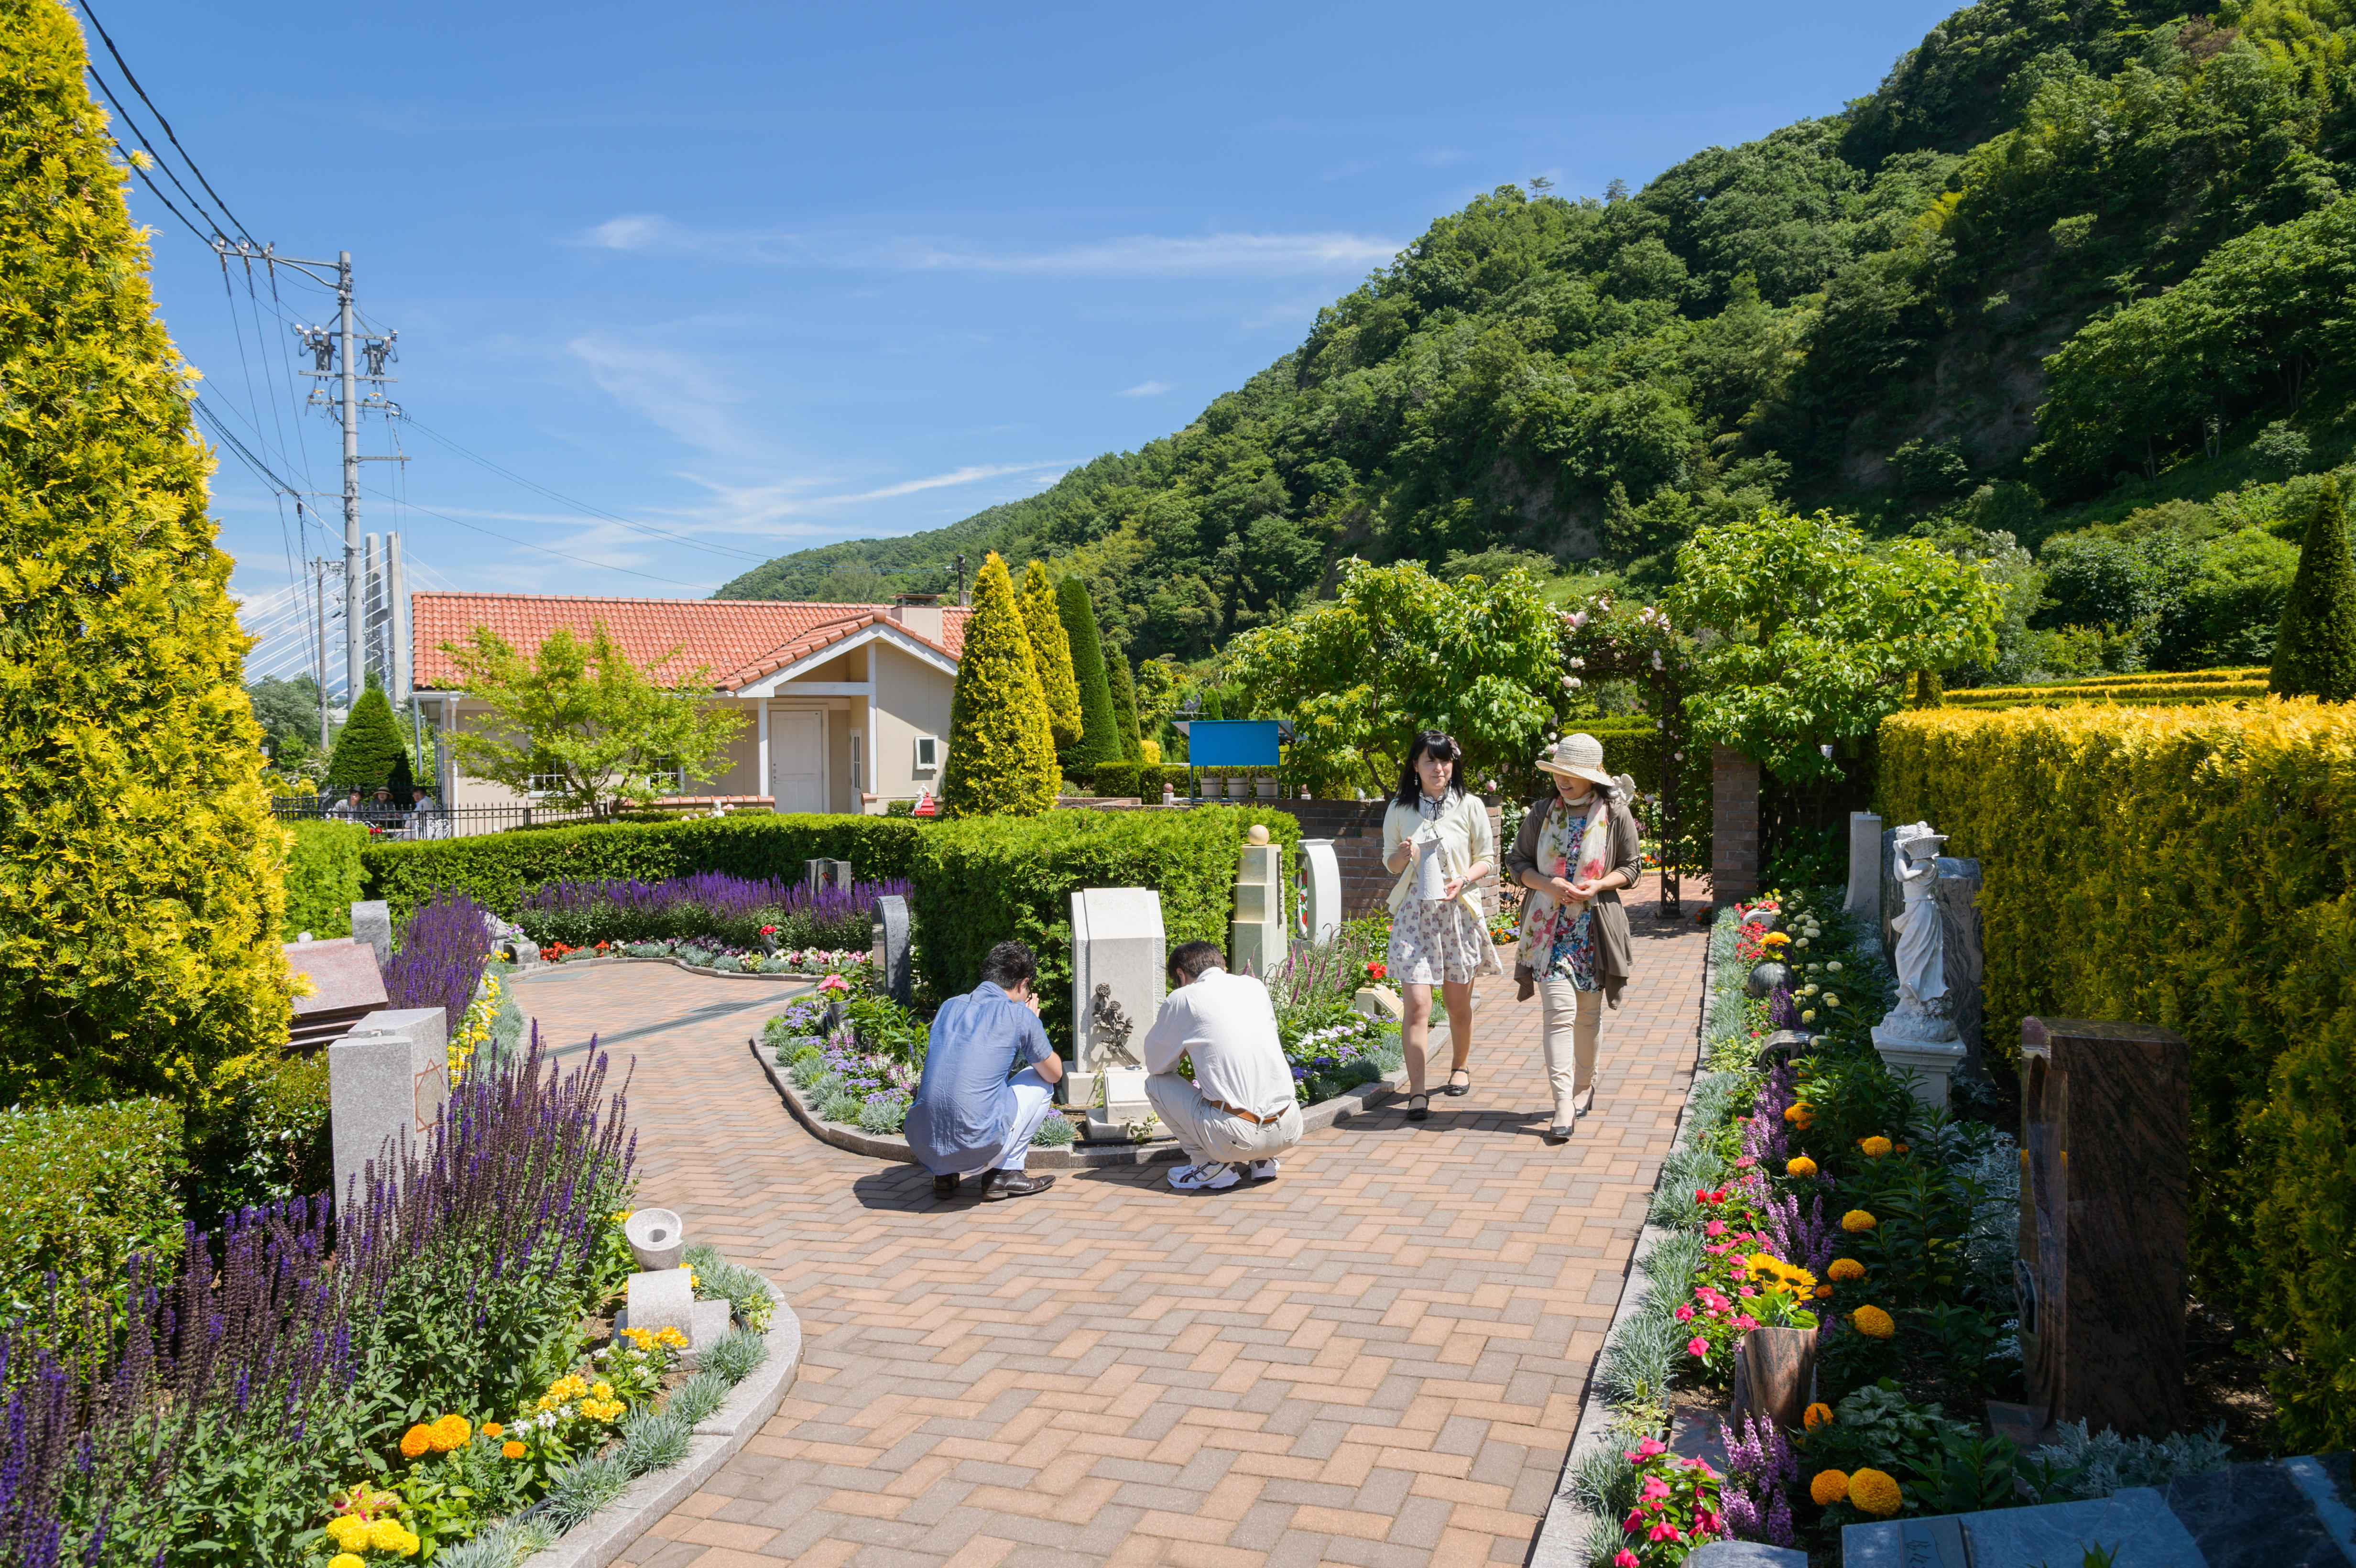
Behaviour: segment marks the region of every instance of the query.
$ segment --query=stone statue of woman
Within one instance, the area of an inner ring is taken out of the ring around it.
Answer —
[[[1900,829],[1896,841],[1898,876],[1903,891],[1904,910],[1892,923],[1898,937],[1892,959],[1901,991],[1900,1005],[1887,1023],[1893,1032],[1912,1038],[1942,1040],[1956,1035],[1947,1002],[1942,916],[1933,896],[1939,849],[1946,836],[1933,832],[1926,821]]]

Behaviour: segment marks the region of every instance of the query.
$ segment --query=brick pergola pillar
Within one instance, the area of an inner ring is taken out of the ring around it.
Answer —
[[[1740,752],[1721,745],[1713,748],[1712,901],[1722,905],[1757,894],[1762,868],[1760,827],[1761,767],[1757,761]]]

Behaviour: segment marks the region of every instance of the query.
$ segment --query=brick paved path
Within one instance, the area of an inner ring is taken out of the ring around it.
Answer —
[[[1274,1184],[1189,1197],[1162,1186],[1170,1166],[1064,1173],[1050,1194],[1001,1204],[936,1203],[923,1171],[839,1152],[799,1131],[761,1078],[744,1044],[780,994],[649,965],[553,974],[518,993],[558,1047],[599,1029],[637,1058],[629,1101],[643,1173],[642,1200],[681,1211],[691,1235],[754,1262],[782,1283],[809,1335],[804,1371],[766,1432],[620,1561],[645,1568],[745,1568],[787,1561],[815,1568],[1059,1568],[1066,1564],[1469,1564],[1521,1562],[1550,1496],[1693,1062],[1703,934],[1654,924],[1637,900],[1635,980],[1604,1029],[1598,1109],[1567,1147],[1547,1147],[1536,1003],[1515,1005],[1509,978],[1483,984],[1472,1095],[1438,1098],[1419,1128],[1393,1113],[1309,1137]]]

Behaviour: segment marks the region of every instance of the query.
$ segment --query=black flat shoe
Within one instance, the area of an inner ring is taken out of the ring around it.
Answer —
[[[1414,1092],[1408,1096],[1408,1104],[1405,1114],[1407,1121],[1421,1122],[1427,1119],[1430,1114],[1428,1103],[1430,1096],[1427,1092]]]
[[[937,1200],[952,1200],[958,1195],[959,1178],[954,1174],[945,1175],[936,1175],[933,1179],[933,1193]]]
[[[1461,1096],[1468,1094],[1472,1085],[1472,1078],[1468,1068],[1458,1068],[1451,1070],[1450,1082],[1445,1085],[1443,1092],[1450,1096]],[[1453,1081],[1458,1073],[1464,1075],[1465,1082],[1461,1087]]]
[[[1022,1171],[995,1170],[988,1173],[981,1200],[987,1202],[1023,1197],[1044,1191],[1054,1184],[1055,1178],[1052,1175],[1032,1178]]]

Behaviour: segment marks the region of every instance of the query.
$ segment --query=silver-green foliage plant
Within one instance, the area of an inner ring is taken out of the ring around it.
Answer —
[[[513,1568],[552,1543],[555,1536],[535,1520],[501,1525],[465,1541],[441,1548],[435,1554],[436,1568]]]
[[[672,1467],[687,1457],[691,1439],[692,1424],[669,1410],[640,1410],[621,1423],[622,1442],[615,1453],[633,1475]]]
[[[768,1351],[766,1340],[760,1333],[746,1328],[726,1335],[701,1355],[703,1368],[733,1384],[740,1382],[766,1360]]]
[[[697,1373],[677,1387],[670,1395],[666,1409],[691,1424],[701,1422],[720,1408],[728,1396],[731,1384],[715,1371],[706,1370]]]
[[[727,1299],[731,1305],[733,1317],[756,1334],[766,1331],[776,1308],[775,1296],[767,1282],[756,1271],[728,1262],[715,1248],[701,1244],[686,1249],[682,1261],[695,1275],[699,1297],[706,1299]]]
[[[2110,1427],[2091,1435],[2086,1421],[2057,1426],[2058,1441],[2037,1452],[2079,1472],[2063,1485],[2070,1496],[2089,1499],[2104,1498],[2126,1487],[2160,1487],[2178,1477],[2222,1470],[2230,1460],[2230,1451],[2222,1440],[2224,1428],[2222,1421],[2199,1433],[2175,1433],[2158,1439],[2123,1436]]]
[[[541,1516],[561,1533],[579,1526],[626,1491],[635,1477],[617,1452],[580,1459],[551,1478],[550,1488],[541,1505]]]
[[[1034,1133],[1031,1141],[1032,1147],[1059,1147],[1070,1146],[1076,1140],[1076,1131],[1070,1118],[1058,1115],[1049,1115]]]

